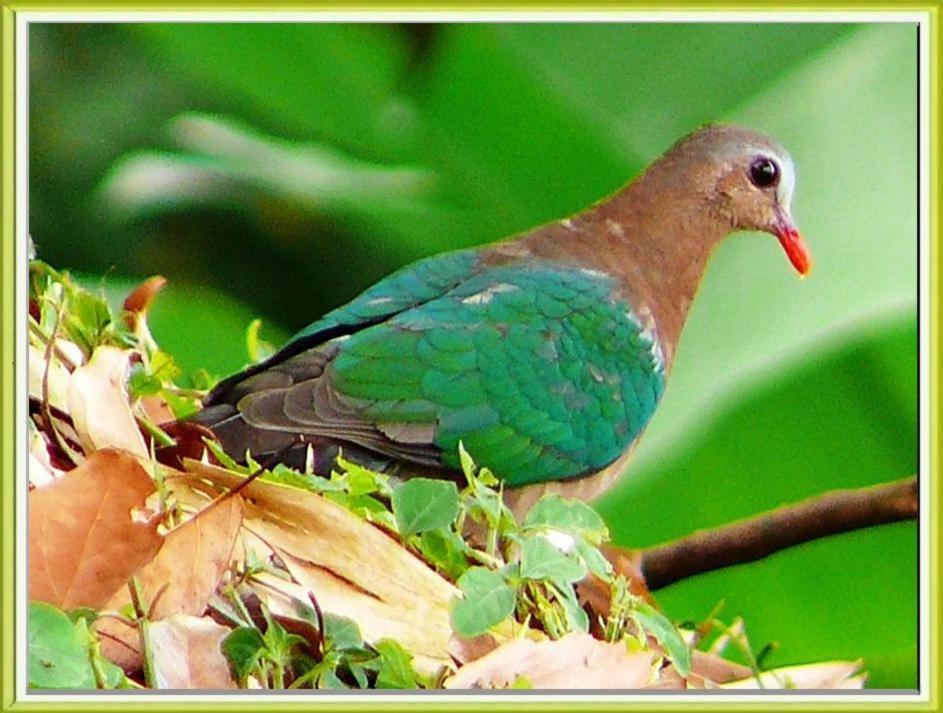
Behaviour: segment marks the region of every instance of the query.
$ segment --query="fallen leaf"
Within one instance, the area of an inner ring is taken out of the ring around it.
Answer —
[[[866,675],[861,672],[861,662],[832,661],[785,667],[762,672],[758,677],[753,675],[744,679],[719,685],[724,689],[784,689],[805,690],[828,689],[862,689],[866,681]]]
[[[215,622],[208,617],[200,618],[179,614],[169,618],[147,624],[147,637],[153,665],[152,671],[155,689],[234,689],[239,687],[232,676],[228,662],[220,648],[221,642],[232,630]]]
[[[657,674],[657,666],[653,665],[653,652],[628,652],[624,643],[608,643],[582,633],[572,633],[558,640],[536,642],[526,639],[513,639],[503,644],[487,655],[463,666],[444,682],[445,687],[451,689],[504,689],[512,687],[520,680],[528,682],[534,689],[636,689],[648,687]]]
[[[380,529],[362,520],[339,505],[317,494],[257,479],[240,492],[247,504],[244,527],[275,550],[303,589],[290,592],[307,604],[307,591],[314,593],[323,611],[348,617],[358,622],[366,641],[376,641],[385,637],[398,639],[416,658],[417,667],[427,671],[450,661],[447,650],[452,633],[448,606],[458,590]],[[224,488],[236,488],[244,479],[223,469],[186,459],[185,466],[192,474]]]
[[[173,412],[166,400],[161,395],[148,395],[140,398],[139,403],[145,414],[150,421],[156,424],[160,424],[174,421],[175,417]]]
[[[103,450],[95,453],[82,465],[46,486],[31,491],[28,496],[29,564],[29,595],[31,600],[47,602],[65,610],[83,606],[98,609],[143,565],[152,559],[163,541],[157,530],[158,521],[142,522],[132,518],[132,510],[143,508],[147,497],[155,491],[154,483],[137,461],[127,453],[111,450]]]
[[[57,476],[48,461],[44,462],[31,447],[28,456],[28,480],[30,488],[37,488],[55,481]]]
[[[49,405],[65,414],[69,409],[67,397],[69,383],[72,375],[65,364],[53,355],[48,364],[48,370],[44,351],[31,343],[28,348],[28,392],[31,399],[43,402],[43,380],[46,380],[46,391]],[[58,345],[63,340],[57,340]]]
[[[146,461],[150,456],[131,409],[126,388],[127,376],[131,358],[136,353],[132,350],[123,350],[109,346],[100,346],[94,352],[89,362],[74,371],[69,381],[67,393],[69,409],[76,430],[87,452],[110,447],[122,449]]]
[[[137,573],[144,602],[150,606],[149,617],[153,622],[181,614],[197,616],[203,614],[223,575],[228,569],[243,515],[242,500],[237,496],[227,498],[210,506],[199,514],[168,533],[155,557]],[[105,633],[103,652],[126,670],[136,670],[140,665],[140,643],[137,631],[114,619],[104,618],[96,622],[96,630]],[[127,587],[121,587],[103,608],[116,611],[131,603]]]
[[[691,673],[702,678],[718,684],[726,683],[751,676],[752,672],[749,667],[733,662],[716,655],[694,650],[692,654],[692,660]]]

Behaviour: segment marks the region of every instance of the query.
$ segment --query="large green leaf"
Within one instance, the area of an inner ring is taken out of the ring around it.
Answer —
[[[392,129],[407,130],[409,121],[396,119],[411,112],[408,106],[399,106],[394,98],[405,67],[408,52],[402,37],[390,25],[341,23],[195,23],[189,24],[149,23],[125,26],[128,30],[159,51],[162,58],[189,75],[192,81],[214,94],[240,98],[248,117],[264,120],[268,126],[305,138],[330,138],[374,155],[392,153],[405,139]]]
[[[916,335],[912,320],[905,314],[829,353],[818,352],[764,384],[757,384],[719,418],[706,423],[686,444],[644,473],[628,475],[621,489],[599,504],[617,542],[638,547],[669,540],[836,488],[857,487],[908,476],[916,471]],[[672,618],[699,620],[723,600],[722,619],[743,616],[756,649],[773,640],[779,644],[770,664],[798,663],[821,659],[862,657],[873,687],[916,687],[916,529],[912,522],[829,538],[789,550],[757,563],[719,571],[681,582],[656,594]]]

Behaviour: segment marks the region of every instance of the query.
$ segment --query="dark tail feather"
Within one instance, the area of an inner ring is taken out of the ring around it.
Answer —
[[[335,468],[338,455],[369,469],[381,472],[390,472],[396,469],[395,463],[384,457],[356,445],[313,436],[257,428],[247,423],[236,407],[230,404],[214,404],[184,420],[162,425],[164,429],[178,444],[158,450],[158,460],[173,467],[181,467],[183,458],[201,459],[205,448],[203,438],[215,439],[226,453],[236,461],[244,463],[247,450],[256,462],[265,463],[277,454],[277,461],[303,472],[310,467],[313,473],[327,477]]]

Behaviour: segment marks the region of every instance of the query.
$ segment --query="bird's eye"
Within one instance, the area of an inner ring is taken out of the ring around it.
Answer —
[[[759,156],[752,161],[749,168],[749,176],[752,183],[759,188],[764,188],[772,186],[778,182],[780,174],[779,168],[775,161],[765,156]]]

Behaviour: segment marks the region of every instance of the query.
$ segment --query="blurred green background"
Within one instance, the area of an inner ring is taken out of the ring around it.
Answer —
[[[742,234],[727,241],[713,261],[685,332],[667,395],[626,478],[599,503],[618,543],[637,546],[659,542],[838,487],[862,486],[907,476],[917,469],[916,212],[916,28],[910,25],[786,24],[127,25],[30,25],[30,229],[43,259],[119,290],[150,274],[163,273],[171,282],[154,309],[152,325],[158,339],[186,369],[204,367],[222,376],[246,361],[244,329],[253,316],[264,318],[263,336],[275,343],[411,259],[449,248],[480,244],[575,211],[618,188],[680,136],[709,121],[736,121],[774,135],[792,152],[800,176],[794,212],[816,259],[811,279],[799,281],[770,237]],[[768,666],[835,658],[864,659],[872,688],[916,687],[916,527],[906,523],[807,544],[759,563],[696,577],[658,593],[672,618],[700,620],[721,600],[726,621],[742,615],[754,649],[776,642]]]

